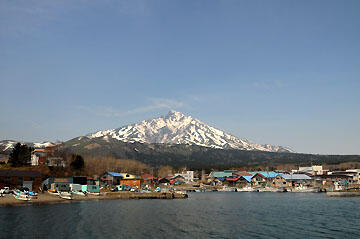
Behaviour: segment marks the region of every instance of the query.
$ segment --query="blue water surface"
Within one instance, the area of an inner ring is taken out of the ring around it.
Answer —
[[[109,200],[74,202],[69,203],[0,207],[0,238],[74,238],[79,239],[86,238],[360,238],[360,197],[348,198],[332,198],[320,193],[256,193],[234,192],[210,192],[208,193],[190,193],[188,199],[166,200]]]

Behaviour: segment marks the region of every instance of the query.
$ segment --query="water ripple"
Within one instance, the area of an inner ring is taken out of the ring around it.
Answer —
[[[360,198],[329,198],[324,194],[267,193],[192,193],[188,200],[125,200],[91,201],[61,204],[7,207],[0,207],[0,238],[109,238],[360,238],[360,215],[359,208]]]

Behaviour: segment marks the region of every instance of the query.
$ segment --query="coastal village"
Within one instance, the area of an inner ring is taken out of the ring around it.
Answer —
[[[54,149],[47,149],[34,149],[31,153],[31,167],[26,170],[12,168],[0,170],[0,204],[12,204],[25,201],[38,202],[44,201],[53,202],[64,200],[118,199],[163,199],[186,198],[189,192],[211,192],[215,191],[230,192],[310,192],[314,193],[321,192],[336,192],[345,191],[350,189],[357,192],[360,184],[360,169],[347,169],[342,171],[326,170],[320,165],[301,167],[287,171],[249,171],[232,169],[220,171],[199,171],[185,170],[176,172],[170,169],[165,177],[149,173],[135,174],[131,172],[123,172],[105,171],[100,175],[48,176],[42,174],[41,170],[36,170],[40,166],[62,168],[66,166],[64,158],[52,156]]]

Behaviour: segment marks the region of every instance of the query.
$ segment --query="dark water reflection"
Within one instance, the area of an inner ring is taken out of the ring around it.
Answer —
[[[329,198],[324,194],[267,193],[193,193],[188,200],[127,200],[93,201],[45,205],[0,207],[0,238],[153,238],[360,238],[360,198]]]

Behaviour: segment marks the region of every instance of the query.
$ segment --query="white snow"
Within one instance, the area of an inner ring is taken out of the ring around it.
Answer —
[[[294,152],[291,150],[281,146],[263,145],[253,143],[245,139],[238,138],[213,127],[207,125],[197,119],[190,116],[186,116],[179,112],[171,110],[166,116],[148,120],[144,120],[139,123],[122,127],[121,128],[101,131],[96,132],[87,136],[90,138],[97,138],[110,137],[125,142],[159,143],[176,144],[182,144],[197,145],[221,149],[228,147],[236,149],[271,151],[273,152],[282,151]]]

